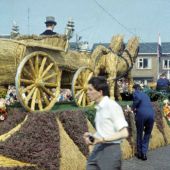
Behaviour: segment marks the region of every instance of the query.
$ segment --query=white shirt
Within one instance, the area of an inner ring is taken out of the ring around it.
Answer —
[[[128,124],[126,120],[125,119],[123,111],[121,107],[116,101],[112,100],[107,96],[104,96],[103,98],[98,105],[95,106],[96,110],[97,110],[95,119],[96,131],[95,136],[100,138],[103,137],[107,139],[108,138],[112,137],[114,134],[116,132],[120,130],[125,127],[128,127]],[[120,143],[122,141],[120,140],[117,140],[112,142],[116,143]]]

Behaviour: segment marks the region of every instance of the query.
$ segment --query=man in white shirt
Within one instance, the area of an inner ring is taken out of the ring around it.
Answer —
[[[128,125],[126,121],[124,116],[123,111],[119,104],[109,98],[109,88],[106,79],[102,77],[94,77],[89,80],[89,83],[87,93],[88,97],[91,101],[95,101],[96,105],[96,115],[95,119],[96,133],[94,134],[87,132],[83,135],[85,141],[87,145],[95,145],[93,150],[87,161],[87,170],[120,170],[121,168],[121,152],[120,147],[121,139],[128,137],[128,131],[127,129]]]

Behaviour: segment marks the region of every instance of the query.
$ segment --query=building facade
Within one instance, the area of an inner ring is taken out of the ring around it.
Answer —
[[[156,82],[158,78],[161,73],[165,73],[167,74],[167,78],[170,79],[170,43],[168,42],[166,43],[162,43],[161,50],[162,48],[162,53],[160,57],[158,57],[157,52],[157,43],[140,43],[140,46],[138,56],[135,64],[132,70],[132,75],[134,79],[135,80],[139,80],[146,83],[149,82]]]

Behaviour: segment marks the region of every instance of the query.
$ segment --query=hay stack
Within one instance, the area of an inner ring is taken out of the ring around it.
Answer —
[[[128,159],[132,157],[133,156],[133,152],[132,148],[127,139],[126,140],[125,138],[121,144],[122,158],[123,159]]]
[[[170,144],[170,127],[167,123],[166,119],[163,117],[163,124],[164,128],[165,136],[167,140],[167,144]]]
[[[58,127],[59,125],[60,137],[60,152],[61,156],[60,161],[60,170],[85,170],[86,164],[86,159],[84,155],[82,154],[78,148],[70,138],[66,132],[65,131],[60,121],[57,118]]]
[[[87,121],[88,131],[94,133],[95,133],[96,130],[95,129],[92,125],[91,122],[87,119],[86,118]]]
[[[17,42],[11,40],[7,40],[3,39],[1,40],[0,41],[0,81],[1,85],[12,84],[14,84],[16,71],[22,57],[25,53],[26,48],[25,45],[17,43]]]
[[[159,147],[166,145],[165,144],[164,138],[162,134],[158,129],[156,125],[156,123],[155,123],[153,128],[150,141],[149,145],[149,149],[155,149]]]

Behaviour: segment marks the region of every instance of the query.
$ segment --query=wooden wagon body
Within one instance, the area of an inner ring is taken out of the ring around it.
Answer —
[[[49,110],[53,106],[56,101],[60,91],[60,88],[70,88],[72,84],[74,74],[79,68],[84,67],[88,67],[92,68],[93,65],[91,61],[90,54],[86,52],[81,52],[70,50],[68,50],[69,43],[65,36],[38,36],[32,35],[34,36],[23,36],[16,39],[0,39],[0,85],[4,86],[12,84],[15,84],[17,89],[17,95],[20,101],[27,110],[32,111],[44,111]],[[28,98],[24,97],[22,96],[28,96]]]
[[[16,39],[18,40],[4,39],[0,39],[0,85],[4,85],[13,84],[15,83],[15,78],[18,67],[21,62],[25,57],[34,52],[38,52],[36,53],[42,52],[46,53],[53,58],[59,67],[66,71],[74,72],[79,68],[83,66],[92,66],[89,53],[82,53],[75,51],[69,51],[68,48],[68,40],[63,36],[37,37],[39,36],[26,36],[28,37],[23,37]]]

